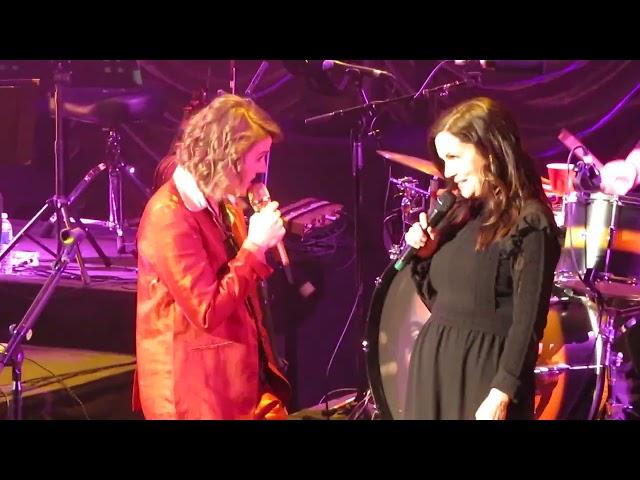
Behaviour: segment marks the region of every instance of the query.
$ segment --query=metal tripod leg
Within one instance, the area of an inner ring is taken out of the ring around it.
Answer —
[[[125,244],[123,218],[122,197],[122,178],[120,170],[118,167],[109,167],[109,223],[115,228],[116,234],[116,245],[118,253],[126,253]]]
[[[89,230],[87,226],[83,223],[79,217],[74,214],[70,206],[69,205],[69,209],[74,219],[76,224],[85,232],[87,239],[94,249],[103,263],[107,268],[111,267],[112,263],[110,259],[104,252],[96,240],[93,234]]]
[[[623,418],[627,414],[636,414],[634,407],[627,402],[620,403],[617,396],[618,392],[616,385],[620,380],[619,376],[620,368],[624,359],[624,353],[617,351],[613,355],[612,344],[623,334],[636,325],[637,321],[637,315],[640,314],[640,306],[636,305],[626,308],[612,308],[608,309],[607,314],[610,318],[606,331],[608,342],[608,353],[607,364],[609,379],[609,386],[610,392],[607,398],[605,419],[614,420]],[[628,319],[628,320],[618,327],[616,321]]]
[[[67,202],[69,205],[73,204],[78,197],[86,190],[94,179],[103,171],[107,169],[107,165],[103,162],[89,170],[89,171],[76,186],[70,194]],[[43,227],[40,234],[45,237],[50,237],[54,229],[56,222],[56,212],[50,216],[47,222]]]
[[[144,197],[148,200],[151,194],[149,190],[132,172],[132,168],[120,161],[116,166],[109,168],[109,221],[116,231],[116,242],[117,252],[121,254],[126,253],[125,239],[124,232],[125,224],[123,210],[123,176],[129,179],[138,189]]]
[[[89,231],[87,227],[75,213],[69,203],[64,200],[58,202],[58,209],[60,210],[64,209],[64,212],[60,212],[63,216],[64,224],[66,228],[70,228],[71,218],[73,218],[75,223],[84,231],[88,240],[103,263],[107,268],[111,266],[111,262],[102,249],[96,240],[93,234]],[[80,250],[79,248],[76,255],[80,255]]]
[[[629,326],[635,324],[635,316],[640,313],[640,306],[634,306],[625,308],[608,307],[604,306],[598,322],[598,336],[596,340],[596,387],[594,391],[592,403],[588,418],[592,420],[605,419],[615,419],[619,413],[633,410],[629,405],[616,403],[615,398],[616,393],[614,389],[618,372],[622,359],[620,352],[614,352],[613,345],[620,333]],[[627,321],[622,327],[616,330],[616,321],[631,316],[631,320]]]
[[[66,200],[67,199],[54,197],[47,201],[43,207],[28,222],[14,237],[5,250],[0,255],[0,261],[7,255],[24,236],[33,239],[28,233],[39,220],[47,215],[49,209],[53,210],[57,216],[61,218],[65,228],[71,228],[71,217],[70,208]],[[110,259],[106,256],[94,237],[84,224],[76,217],[74,217],[79,226],[83,229],[96,252],[108,268],[111,264]],[[84,262],[79,249],[75,252],[84,285],[90,284],[90,279],[85,267]],[[39,242],[36,242],[55,258],[59,256]],[[60,247],[60,242],[57,246]]]
[[[44,244],[34,237],[27,233],[24,235],[41,248],[52,256],[55,257],[57,256],[55,252],[54,252]]]
[[[105,254],[95,239],[93,235],[81,221],[78,217],[74,215],[68,203],[65,198],[59,199],[60,198],[52,200],[54,201],[58,211],[58,218],[61,218],[65,228],[71,228],[71,219],[72,215],[77,224],[85,233],[87,238],[93,247],[97,254],[101,259],[106,267],[110,267],[111,263],[110,259]],[[83,259],[79,248],[76,252],[76,257],[80,270],[83,281],[85,286],[90,284],[90,278],[86,270]]]
[[[133,167],[122,163],[119,167],[126,175],[138,189],[147,201],[151,196],[151,192],[149,188],[148,188],[137,178],[133,172]]]
[[[96,222],[116,231],[116,242],[117,252],[121,254],[126,252],[124,231],[125,225],[123,210],[123,174],[129,178],[146,199],[150,198],[151,192],[133,173],[133,168],[122,161],[120,150],[120,136],[117,131],[109,128],[105,161],[92,168],[76,186],[68,197],[67,205],[72,205],[76,200],[103,171],[107,171],[109,186],[108,199],[109,217],[107,222]],[[47,223],[41,232],[43,236],[50,236],[56,221],[56,213],[49,217]],[[109,262],[91,237],[88,238],[107,266]],[[73,219],[81,226],[80,218],[74,215]],[[83,230],[88,233],[84,226]]]
[[[75,255],[77,263],[78,263],[82,279],[85,286],[90,284],[90,278],[86,270],[83,259],[81,254],[80,249],[77,249]],[[61,203],[59,206],[59,212],[62,217],[65,227],[71,229],[70,214],[68,210],[68,205],[65,203]]]
[[[4,251],[0,255],[0,261],[9,254],[9,253],[22,238],[23,236],[27,236],[27,232],[36,224],[41,217],[44,217],[49,209],[54,209],[55,205],[53,199],[49,199],[45,204],[27,224],[17,233]],[[55,259],[57,255],[47,248],[47,250]]]

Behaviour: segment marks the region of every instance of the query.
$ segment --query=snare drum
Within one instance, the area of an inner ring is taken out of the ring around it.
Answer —
[[[574,193],[564,198],[564,226],[566,230],[563,250],[556,271],[556,281],[562,286],[578,290],[585,289],[579,277],[584,275],[588,267],[597,271],[596,285],[605,297],[640,298],[640,200],[632,197],[609,195],[601,193]]]

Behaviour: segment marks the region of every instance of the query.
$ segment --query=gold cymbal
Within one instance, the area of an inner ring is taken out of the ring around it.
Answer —
[[[399,153],[382,150],[377,150],[377,153],[383,157],[394,162],[401,164],[435,177],[443,178],[443,175],[438,168],[433,162],[423,159]]]

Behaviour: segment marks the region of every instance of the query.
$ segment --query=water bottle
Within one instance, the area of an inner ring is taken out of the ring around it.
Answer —
[[[4,251],[13,238],[13,229],[8,217],[8,213],[2,213],[1,217],[2,219],[0,238],[0,252],[4,252]],[[12,251],[0,262],[0,272],[4,274],[8,274],[12,273]]]

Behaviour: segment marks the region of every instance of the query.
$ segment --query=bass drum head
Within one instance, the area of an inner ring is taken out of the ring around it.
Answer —
[[[399,272],[395,270],[392,263],[381,276],[372,297],[371,305],[367,321],[367,370],[371,391],[382,419],[404,419],[404,407],[410,358],[418,333],[431,314],[420,297],[411,276],[411,268],[407,267]]]

